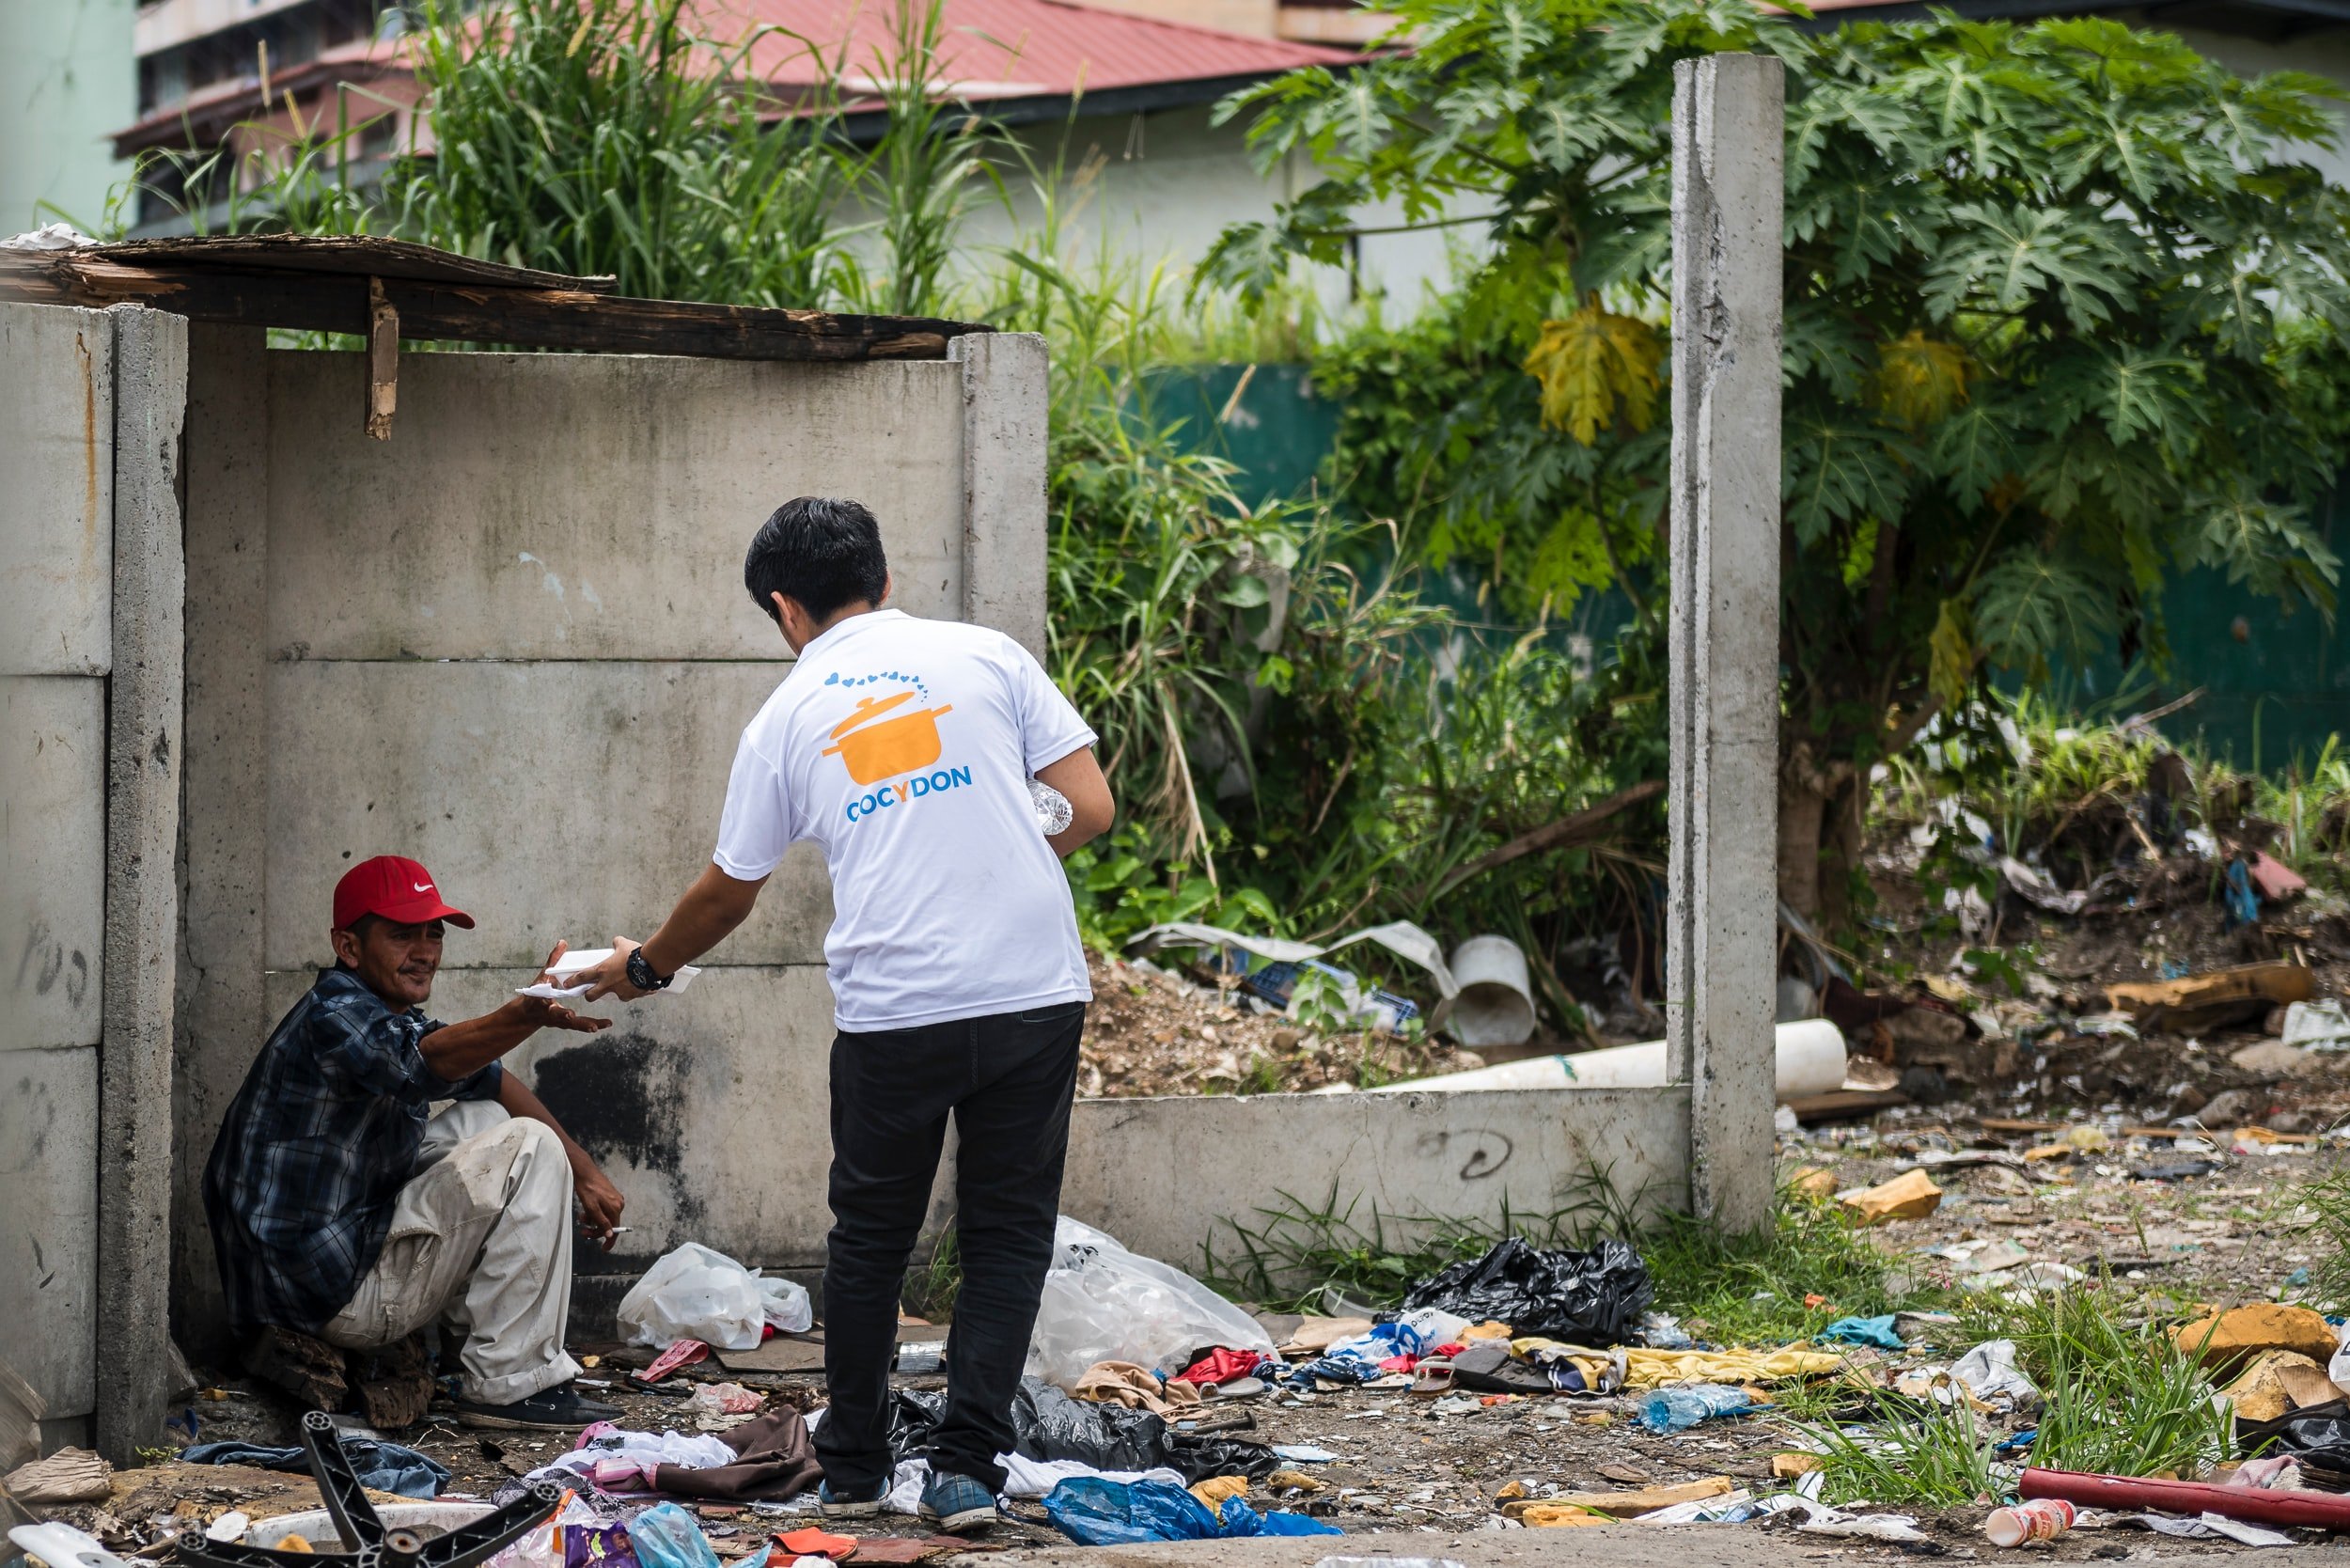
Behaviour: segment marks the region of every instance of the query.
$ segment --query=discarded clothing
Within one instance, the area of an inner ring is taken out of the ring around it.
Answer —
[[[1418,1332],[1403,1323],[1377,1324],[1363,1334],[1331,1344],[1322,1356],[1291,1369],[1285,1380],[1292,1388],[1311,1388],[1316,1378],[1348,1384],[1367,1383],[1387,1372],[1384,1363],[1400,1356],[1418,1356],[1427,1347]]]
[[[1276,1512],[1261,1515],[1241,1497],[1228,1497],[1214,1513],[1187,1490],[1152,1481],[1127,1484],[1096,1479],[1078,1479],[1059,1484],[1043,1500],[1042,1506],[1055,1524],[1073,1540],[1088,1546],[1174,1541],[1229,1539],[1264,1535],[1320,1535],[1342,1533],[1337,1528],[1294,1513]]]
[[[585,1479],[604,1492],[638,1492],[651,1489],[653,1473],[661,1466],[710,1467],[731,1463],[737,1451],[717,1435],[682,1434],[671,1429],[659,1435],[619,1428],[602,1421],[584,1430],[574,1449],[530,1473],[529,1480],[551,1479],[567,1485]]]
[[[1403,1299],[1406,1311],[1433,1306],[1474,1322],[1491,1318],[1510,1323],[1520,1335],[1568,1339],[1582,1344],[1612,1345],[1637,1339],[1638,1323],[1653,1298],[1653,1283],[1638,1254],[1622,1241],[1607,1236],[1588,1251],[1535,1249],[1520,1237],[1506,1237],[1480,1259],[1460,1262],[1414,1285]]]
[[[1198,1387],[1219,1385],[1254,1374],[1270,1359],[1258,1351],[1218,1348],[1209,1352],[1177,1375],[1175,1379]]]
[[[1551,1371],[1555,1386],[1561,1362],[1579,1370],[1593,1391],[1600,1391],[1611,1368],[1621,1359],[1622,1388],[1645,1390],[1677,1383],[1761,1383],[1833,1372],[1844,1365],[1844,1357],[1829,1352],[1787,1348],[1768,1352],[1753,1350],[1668,1351],[1627,1347],[1608,1352],[1541,1339],[1521,1339],[1511,1342],[1513,1351]]]
[[[717,1434],[718,1439],[730,1452],[728,1462],[713,1466],[693,1467],[663,1463],[653,1471],[654,1489],[674,1496],[729,1502],[788,1498],[812,1488],[823,1478],[806,1422],[798,1411],[785,1406]]]
[[[1095,1364],[1078,1378],[1072,1391],[1078,1399],[1167,1416],[1179,1406],[1196,1406],[1202,1402],[1198,1388],[1189,1382],[1164,1384],[1149,1370],[1131,1362],[1104,1361]]]
[[[604,1525],[567,1525],[560,1529],[564,1568],[641,1568],[625,1524]]]
[[[1905,1349],[1905,1344],[1894,1328],[1895,1314],[1886,1314],[1875,1317],[1848,1316],[1827,1325],[1814,1338],[1818,1342],[1861,1344],[1896,1352]]]
[[[420,1499],[431,1499],[451,1479],[451,1472],[431,1457],[401,1445],[378,1439],[342,1438],[343,1451],[361,1483],[369,1488]],[[250,1466],[270,1469],[308,1473],[310,1457],[303,1447],[270,1447],[243,1441],[219,1441],[195,1445],[181,1451],[179,1457],[189,1464]]]

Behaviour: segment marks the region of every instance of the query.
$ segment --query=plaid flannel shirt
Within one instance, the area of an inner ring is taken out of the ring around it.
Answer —
[[[425,1036],[441,1026],[417,1009],[395,1010],[347,969],[329,968],[274,1028],[227,1112],[205,1169],[204,1197],[231,1319],[247,1329],[267,1324],[315,1333],[348,1303],[384,1247],[399,1190],[412,1178],[431,1101],[496,1098],[503,1071],[495,1061],[455,1083],[431,1073],[419,1047]]]

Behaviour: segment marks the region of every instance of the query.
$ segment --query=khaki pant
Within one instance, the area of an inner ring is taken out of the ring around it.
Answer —
[[[400,1191],[384,1249],[346,1307],[321,1330],[320,1338],[347,1349],[374,1349],[395,1342],[439,1318],[465,1338],[462,1357],[467,1399],[484,1404],[507,1404],[567,1382],[580,1371],[563,1348],[572,1278],[572,1179],[559,1138],[542,1122],[513,1118],[492,1102],[453,1103],[429,1121],[414,1178]]]

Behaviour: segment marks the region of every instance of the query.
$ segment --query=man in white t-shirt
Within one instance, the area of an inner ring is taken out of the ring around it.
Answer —
[[[855,501],[800,497],[777,509],[752,540],[744,581],[798,661],[744,731],[732,769],[713,857],[659,930],[640,947],[619,938],[613,957],[588,974],[589,998],[646,996],[739,926],[791,843],[813,839],[825,853],[836,911],[824,946],[838,1029],[831,1050],[832,1213],[823,1288],[830,1407],[816,1437],[828,1514],[875,1514],[889,1486],[888,1388],[902,1278],[925,1212],[950,1113],[958,1130],[956,1238],[964,1277],[947,1353],[948,1405],[932,1438],[922,1513],[951,1531],[991,1522],[1005,1476],[995,1456],[1013,1449],[1010,1411],[1051,1253],[1089,980],[1059,860],[1110,825],[1113,802],[1091,748],[1097,738],[1027,651],[998,631],[881,609],[891,586],[875,518]],[[1048,840],[1030,792],[1032,776],[1067,797],[1072,823]]]

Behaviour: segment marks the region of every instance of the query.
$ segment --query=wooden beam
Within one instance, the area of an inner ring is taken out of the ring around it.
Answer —
[[[991,328],[963,321],[626,298],[577,290],[508,288],[381,277],[382,300],[397,314],[402,337],[508,346],[760,360],[836,361],[944,358],[949,338]],[[119,303],[137,303],[202,321],[367,336],[372,321],[370,280],[363,275],[189,265],[131,266],[77,252],[0,254],[0,299],[101,308]]]
[[[1665,792],[1666,781],[1659,779],[1635,784],[1582,809],[1527,833],[1470,861],[1446,878],[1428,897],[1440,897],[1483,872],[1525,855],[1547,850],[1579,844],[1596,837],[1610,819],[1628,808]]]
[[[368,279],[369,295],[368,364],[368,395],[366,415],[366,433],[371,440],[389,440],[396,407],[400,320],[398,312],[387,301],[380,277]]]

